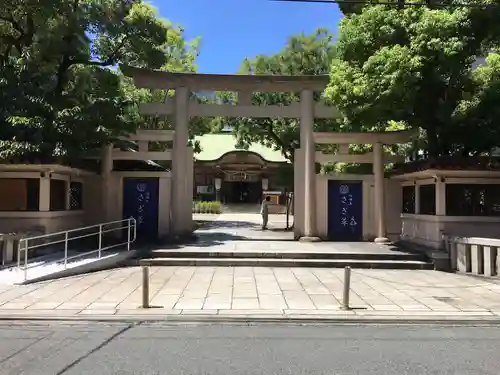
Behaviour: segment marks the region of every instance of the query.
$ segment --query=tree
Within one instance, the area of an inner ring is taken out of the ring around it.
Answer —
[[[498,105],[500,101],[500,54],[493,52],[486,57],[485,64],[472,71],[472,78],[474,85],[474,90],[470,93],[462,100],[457,108],[454,120],[454,126],[445,128],[449,131],[443,134],[450,144],[460,146],[456,148],[463,154],[468,155],[476,155],[484,153],[488,153],[499,146],[500,142],[500,128],[497,123],[500,119],[500,109]]]
[[[155,116],[141,115],[139,112],[139,104],[155,102],[164,102],[175,93],[173,90],[161,90],[139,89],[135,87],[131,78],[121,75],[123,85],[127,98],[134,103],[132,119],[138,129],[158,129],[162,130],[174,129],[173,117],[167,116]],[[160,68],[159,71],[178,72],[196,72],[197,68],[196,63],[196,59],[199,54],[199,38],[188,42],[184,39],[182,28],[173,28],[168,31],[168,42],[170,47],[166,50],[167,56],[167,63]],[[198,117],[190,119],[189,130],[190,141],[194,148],[194,152],[199,152],[199,144],[193,140],[195,136],[204,134],[211,131],[211,119]],[[209,99],[203,96],[192,94],[191,100],[196,100],[199,102],[207,103]],[[162,150],[166,148],[166,145],[157,144],[155,150]]]
[[[366,130],[385,130],[390,122],[400,124],[404,127],[419,127],[425,132],[425,147],[431,156],[465,152],[464,144],[474,142],[473,149],[485,152],[486,143],[465,135],[476,126],[463,111],[467,107],[464,102],[470,97],[480,98],[480,94],[476,92],[476,82],[472,67],[477,56],[483,56],[498,43],[499,28],[498,24],[499,8],[458,8],[450,10],[433,10],[425,7],[398,9],[380,6],[366,8],[359,14],[353,15],[341,21],[337,46],[337,56],[331,67],[331,82],[324,95],[341,113],[343,118],[341,129],[353,131]],[[457,128],[460,123],[462,136],[450,136]],[[490,137],[490,133],[474,133],[474,138]],[[496,115],[496,111],[482,110],[482,114],[489,116]]]
[[[366,8],[375,6],[388,5],[394,8],[403,9],[404,7],[425,6],[429,8],[439,9],[440,8],[450,8],[457,5],[463,5],[468,3],[472,6],[483,3],[481,1],[473,0],[468,1],[444,0],[367,0],[363,1],[355,0],[337,0],[338,7],[344,15],[359,14]]]
[[[244,74],[298,75],[309,75],[328,74],[335,51],[332,34],[326,28],[320,28],[310,35],[299,34],[291,37],[288,41],[287,46],[276,54],[269,56],[260,55],[253,59],[245,59],[240,70]],[[219,122],[219,126],[230,125],[238,141],[238,145],[244,148],[255,142],[280,151],[288,160],[293,162],[295,149],[299,147],[299,119],[263,119],[239,118]],[[269,93],[254,93],[252,100],[254,105],[287,105],[298,100],[298,93]],[[316,121],[315,125],[319,130],[335,126],[333,121]],[[235,97],[230,94],[218,95],[218,100],[222,102],[236,102]],[[319,95],[315,98],[319,101]]]
[[[175,94],[174,90],[160,90],[138,89],[134,86],[132,80],[127,77],[122,77],[126,95],[133,104],[130,114],[130,121],[134,123],[137,129],[171,130],[175,129],[173,116],[149,115],[140,115],[139,105],[145,103],[160,103],[164,102]],[[213,125],[213,119],[205,117],[191,117],[189,124],[189,143],[193,148],[195,153],[201,152],[199,142],[195,140],[195,136],[197,136],[212,132],[216,125]],[[208,103],[212,102],[210,98],[192,93],[190,100],[197,101],[200,103]],[[151,147],[156,151],[163,151],[171,146],[164,143],[153,143]],[[164,69],[168,71],[173,70]]]
[[[137,125],[137,117],[134,113],[134,95],[130,95],[122,77],[114,68],[118,63],[151,68],[170,66],[179,69],[190,62],[185,60],[182,30],[159,18],[154,8],[140,0],[64,0],[60,1],[40,0],[7,0],[0,11],[0,84],[4,98],[13,98],[0,104],[0,124],[2,133],[4,157],[15,149],[24,150],[29,149],[36,153],[41,160],[49,159],[55,155],[69,155],[78,153],[87,146],[91,148],[116,136],[134,130]]]

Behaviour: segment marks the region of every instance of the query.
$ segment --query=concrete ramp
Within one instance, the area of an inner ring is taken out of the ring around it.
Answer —
[[[82,274],[121,266],[128,260],[133,258],[137,255],[135,250],[129,251],[125,250],[114,249],[102,252],[101,256],[97,253],[83,255],[68,261],[65,266],[61,253],[56,253],[49,256],[41,257],[32,259],[28,264],[28,267],[25,273],[24,265],[18,267],[17,264],[0,270],[0,284],[6,285],[27,284]],[[62,259],[56,262],[55,259]]]
[[[9,259],[12,263],[0,268],[0,284],[25,284],[101,270],[112,267],[118,267],[128,260],[136,256],[136,251],[131,249],[131,245],[136,239],[136,222],[134,218],[129,218],[123,220],[108,222],[90,226],[72,229],[67,231],[51,233],[28,237],[19,237],[16,251],[17,257]]]

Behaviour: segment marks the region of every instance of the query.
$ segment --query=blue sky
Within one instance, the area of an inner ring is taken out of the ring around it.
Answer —
[[[277,2],[269,0],[153,0],[152,4],[158,9],[161,15],[175,24],[179,24],[185,28],[187,40],[198,36],[202,36],[201,53],[198,61],[199,73],[236,73],[244,57],[253,57],[259,54],[272,54],[284,47],[289,36],[301,32],[308,34],[318,27],[327,27],[335,34],[342,16],[336,4],[312,3],[299,3]]]

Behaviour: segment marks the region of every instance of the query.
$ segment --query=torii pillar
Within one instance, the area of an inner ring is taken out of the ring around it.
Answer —
[[[314,102],[312,90],[302,90],[300,96],[300,147],[303,149],[304,165],[304,234],[299,241],[314,242],[321,240],[317,235],[316,220],[316,183],[315,158],[314,125]]]
[[[374,241],[376,243],[389,243],[390,241],[387,237],[386,231],[385,198],[384,162],[384,157],[383,146],[381,142],[375,142],[373,145],[373,157],[374,155],[373,165],[375,202],[376,232],[377,236]]]
[[[172,157],[171,212],[172,234],[178,236],[190,235],[192,231],[192,210],[191,206],[192,194],[192,188],[189,187],[192,179],[189,175],[193,171],[192,162],[192,150],[188,147],[189,117],[188,109],[189,91],[187,87],[177,87],[175,90],[175,121],[175,128]]]
[[[101,147],[101,179],[100,183],[101,197],[101,222],[107,222],[113,220],[110,207],[113,203],[112,194],[112,178],[111,174],[113,170],[113,144],[106,144]]]

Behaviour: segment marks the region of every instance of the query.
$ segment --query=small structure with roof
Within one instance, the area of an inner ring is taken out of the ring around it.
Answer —
[[[402,185],[401,208],[401,240],[435,250],[444,249],[443,238],[448,235],[453,236],[498,238],[500,223],[500,157],[462,157],[448,156],[450,157],[432,158],[396,166],[390,174],[390,179],[398,182]]]
[[[208,134],[194,138],[201,146],[201,152],[194,155],[195,160],[194,165],[195,196],[199,199],[206,200],[217,200],[227,204],[234,203],[260,203],[263,191],[282,191],[292,189],[293,175],[293,166],[280,152],[256,143],[252,144],[246,149],[237,148],[237,139],[231,134],[223,133],[221,134]],[[289,183],[282,176],[290,176]]]
[[[105,198],[100,171],[103,166],[100,160],[102,156],[95,156],[76,160],[67,160],[63,158],[53,158],[45,163],[27,158],[22,158],[11,163],[7,159],[0,165],[0,233],[51,233],[106,221],[102,208]],[[120,159],[119,152],[136,153],[128,140],[124,145],[119,144],[128,151],[114,150],[116,159],[112,167],[115,174],[125,176],[170,173],[167,169],[150,160]],[[116,195],[116,189],[112,187],[110,203]],[[122,215],[121,212],[109,219],[121,219]]]
[[[34,233],[41,234],[60,231],[84,225],[88,221],[83,207],[92,199],[88,194],[90,189],[83,190],[84,180],[94,173],[90,171],[58,164],[0,164],[0,232],[5,233]]]

